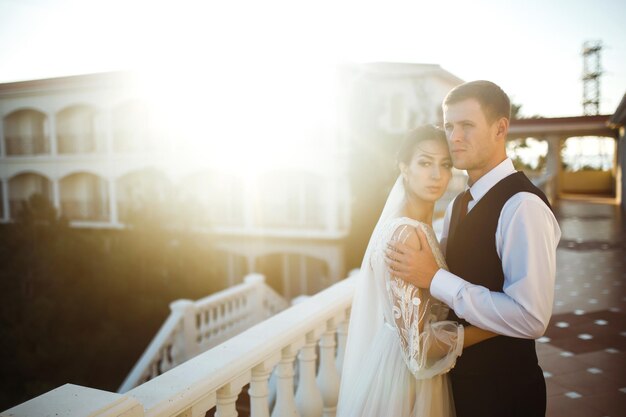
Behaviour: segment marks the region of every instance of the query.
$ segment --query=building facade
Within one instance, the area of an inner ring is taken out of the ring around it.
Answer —
[[[449,89],[462,81],[437,66],[414,64],[362,64],[340,69],[336,119],[330,127],[291,132],[297,145],[278,163],[259,164],[253,172],[238,165],[233,153],[246,152],[249,142],[229,137],[209,128],[211,115],[204,115],[199,108],[185,108],[185,103],[154,99],[159,96],[148,94],[137,73],[115,72],[0,84],[0,220],[5,223],[15,221],[27,200],[36,194],[45,197],[72,227],[122,229],[145,220],[148,212],[161,211],[159,219],[169,227],[185,227],[197,233],[212,233],[215,249],[223,252],[222,260],[231,286],[251,272],[265,273],[269,283],[287,297],[315,293],[346,276],[345,241],[353,225],[354,213],[362,211],[356,203],[353,191],[355,158],[363,147],[376,150],[389,137],[397,137],[422,122],[438,122],[440,102]],[[273,133],[261,131],[257,133],[261,141]],[[264,151],[280,153],[269,145]],[[228,157],[233,169],[222,163]]]

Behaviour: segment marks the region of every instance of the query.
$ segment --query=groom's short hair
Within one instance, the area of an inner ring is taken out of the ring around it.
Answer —
[[[452,89],[445,98],[443,102],[443,106],[454,104],[469,99],[474,99],[478,101],[485,115],[491,123],[503,117],[510,119],[511,113],[511,109],[510,100],[508,96],[499,86],[492,82],[484,80],[477,80],[462,84]]]

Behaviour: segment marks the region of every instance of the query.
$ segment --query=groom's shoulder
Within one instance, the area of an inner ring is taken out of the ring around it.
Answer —
[[[521,212],[525,213],[525,217],[535,218],[537,220],[542,217],[556,221],[555,217],[550,206],[538,195],[532,192],[526,191],[521,191],[514,194],[504,205],[501,212],[501,218],[510,218],[514,217],[514,214]]]

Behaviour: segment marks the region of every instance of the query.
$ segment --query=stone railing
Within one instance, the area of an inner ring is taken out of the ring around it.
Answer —
[[[248,384],[249,408],[251,417],[278,417],[287,416],[316,417],[330,417],[335,416],[348,321],[356,278],[350,277],[250,328],[244,332],[123,394],[118,394],[67,384],[0,414],[2,416],[25,416],[34,417],[47,415],[86,416],[110,416],[199,417],[214,411],[217,417],[237,417],[236,403],[242,388]],[[272,408],[269,399],[269,378],[274,369],[276,378],[276,399]],[[298,364],[297,391],[294,382],[294,364]]]
[[[120,387],[118,392],[124,392],[165,372],[193,357],[217,345],[286,308],[289,304],[284,299],[265,283],[265,278],[259,274],[250,274],[244,278],[243,283],[194,302],[189,300],[177,300],[170,305],[171,313],[136,364]]]

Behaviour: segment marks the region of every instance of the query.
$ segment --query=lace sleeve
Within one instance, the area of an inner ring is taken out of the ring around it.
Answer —
[[[387,293],[391,305],[395,325],[406,364],[413,375],[419,379],[431,378],[435,375],[447,372],[456,364],[456,358],[462,353],[463,337],[463,327],[455,322],[445,320],[449,310],[447,306],[431,296],[428,290],[420,289],[409,283],[386,272],[385,276]],[[440,267],[446,267],[433,232],[423,224],[416,222],[413,224],[402,224],[397,227],[391,237],[392,241],[400,241],[410,245],[416,245],[418,241],[415,227],[419,227],[425,231],[434,254]]]

